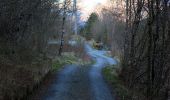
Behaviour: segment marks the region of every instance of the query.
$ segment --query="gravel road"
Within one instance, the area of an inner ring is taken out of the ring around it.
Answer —
[[[110,65],[116,64],[116,61],[113,59],[109,57],[105,56],[106,51],[94,50],[96,49],[91,48],[91,46],[87,44],[85,44],[85,48],[88,54],[94,59],[96,63],[92,65],[81,66],[75,65],[69,65],[67,66],[57,74],[54,74],[54,75],[51,82],[44,88],[40,89],[31,100],[115,100],[103,78],[102,73],[101,75],[102,68],[109,64]]]

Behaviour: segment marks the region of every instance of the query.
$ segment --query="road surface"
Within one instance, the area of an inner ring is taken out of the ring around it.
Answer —
[[[86,44],[85,43],[85,48],[87,53],[95,60],[95,64],[87,66],[69,65],[64,68],[59,74],[55,74],[52,80],[49,85],[48,84],[46,88],[43,88],[30,99],[33,100],[115,100],[114,97],[114,96],[109,89],[103,78],[102,73],[101,75],[102,68],[109,64],[110,65],[116,64],[116,61],[113,59],[109,57],[105,56],[106,51],[96,50],[92,48],[91,47],[90,45]]]

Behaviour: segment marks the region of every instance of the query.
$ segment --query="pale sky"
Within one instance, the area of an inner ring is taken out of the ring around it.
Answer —
[[[95,11],[97,6],[100,5],[105,5],[106,4],[108,0],[78,0],[78,8],[80,8],[80,12],[82,13],[81,18],[83,20],[87,20],[87,19],[89,16],[89,14]]]

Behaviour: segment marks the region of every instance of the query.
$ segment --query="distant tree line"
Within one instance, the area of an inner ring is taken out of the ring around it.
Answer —
[[[113,55],[117,56],[121,58],[123,53],[124,39],[124,33],[125,27],[124,16],[125,18],[124,12],[125,12],[123,4],[124,1],[115,0],[111,0],[109,6],[104,6],[104,7],[99,5],[100,10],[99,8],[96,12],[91,13],[84,27],[82,29],[81,27],[80,33],[88,39],[93,39],[104,44],[104,48],[111,50]]]
[[[98,15],[94,12],[92,13],[91,13],[84,27],[83,26],[80,30],[81,35],[82,35],[88,39],[94,38],[93,37],[92,28],[95,24],[96,21],[98,21]]]

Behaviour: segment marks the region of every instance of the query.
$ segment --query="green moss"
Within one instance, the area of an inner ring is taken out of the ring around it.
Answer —
[[[52,66],[52,70],[58,70],[64,65],[61,63],[56,61],[54,62],[53,62]]]

